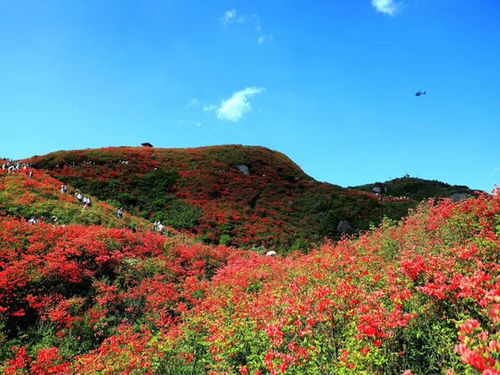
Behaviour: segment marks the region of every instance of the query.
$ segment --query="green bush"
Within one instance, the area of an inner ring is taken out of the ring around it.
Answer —
[[[162,212],[157,214],[157,217],[165,224],[173,227],[177,229],[190,229],[194,228],[202,214],[202,210],[199,208],[188,204],[179,200],[173,200],[168,208]]]
[[[230,235],[224,234],[220,237],[219,242],[219,244],[229,246],[231,244],[232,238]]]

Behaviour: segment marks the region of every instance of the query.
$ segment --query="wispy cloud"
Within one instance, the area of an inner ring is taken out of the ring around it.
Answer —
[[[272,40],[273,39],[273,35],[271,34],[269,35],[260,35],[258,38],[258,42],[259,44],[263,44],[264,43]]]
[[[255,14],[254,13],[253,17],[255,21],[255,33],[256,33],[258,37],[257,42],[258,40],[258,44],[263,44],[263,43],[272,39],[272,35],[266,35],[263,33],[260,19],[259,15]]]
[[[196,98],[192,98],[189,102],[187,106],[189,107],[187,108],[196,107],[199,103],[199,102]]]
[[[261,93],[266,89],[258,87],[248,87],[243,90],[235,92],[229,99],[223,100],[221,104],[217,109],[216,113],[218,118],[222,120],[227,120],[232,122],[236,122],[242,119],[244,115],[252,110],[252,106],[248,99],[253,96],[257,95]]]
[[[246,23],[254,26],[254,32],[256,35],[258,44],[262,44],[273,39],[271,34],[265,34],[262,27],[260,18],[258,14],[246,15],[240,15],[235,8],[225,11],[220,20],[222,25],[225,27],[231,24],[240,23]]]
[[[217,109],[217,105],[213,104],[208,104],[210,105],[204,105],[203,107],[203,111],[206,112],[211,112]]]
[[[239,23],[244,22],[245,18],[239,15],[238,14],[236,9],[232,9],[227,11],[226,11],[221,19],[221,22],[223,26],[234,23]]]
[[[393,0],[372,0],[372,4],[375,9],[380,12],[385,13],[383,14],[394,15],[398,11],[401,5],[401,4],[396,2]]]

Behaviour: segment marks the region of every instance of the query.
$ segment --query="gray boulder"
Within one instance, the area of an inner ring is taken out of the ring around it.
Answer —
[[[242,173],[246,175],[250,175],[250,170],[248,166],[244,165],[239,165],[235,167]]]
[[[349,221],[345,220],[341,220],[338,224],[336,229],[338,233],[343,233],[348,234],[353,232],[354,230],[354,229],[352,225]]]
[[[450,195],[451,196],[449,197],[455,201],[459,201],[464,200],[470,197],[471,195],[467,193],[454,193]]]

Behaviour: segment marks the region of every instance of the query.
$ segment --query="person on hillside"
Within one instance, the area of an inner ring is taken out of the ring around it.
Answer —
[[[86,196],[84,198],[84,202],[85,208],[87,208],[91,206],[91,202],[90,197]]]
[[[76,197],[80,202],[82,201],[83,197],[81,193],[79,192],[77,192]]]
[[[34,176],[33,171],[30,171],[28,175],[29,179],[33,179]]]
[[[117,213],[117,217],[120,219],[124,218],[123,217],[123,213],[124,214],[123,208],[120,207]]]

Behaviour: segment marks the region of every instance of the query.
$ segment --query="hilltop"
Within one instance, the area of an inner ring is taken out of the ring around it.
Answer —
[[[417,202],[411,199],[399,200],[382,200],[371,192],[348,189],[335,185],[318,182],[303,172],[301,168],[282,153],[257,146],[231,145],[182,149],[165,149],[145,147],[124,147],[55,152],[44,156],[37,156],[27,160],[37,168],[45,170],[52,176],[113,205],[124,207],[133,214],[153,221],[158,220],[177,229],[194,234],[205,243],[220,243],[244,247],[261,246],[268,248],[293,249],[304,249],[324,238],[339,239],[341,235],[359,232],[379,223],[384,216],[397,220],[407,214],[408,209],[416,206]]]
[[[465,187],[454,187],[441,183],[412,179],[399,179],[405,183],[387,182],[385,194],[375,194],[372,188],[378,184],[349,189],[335,185],[316,181],[284,154],[263,147],[253,146],[229,145],[183,149],[170,149],[146,147],[120,147],[57,152],[28,159],[36,168],[44,170],[53,177],[117,207],[124,206],[131,214],[153,221],[158,220],[167,225],[195,236],[207,244],[224,244],[248,248],[261,246],[280,249],[304,250],[326,238],[337,240],[343,235],[362,232],[379,223],[385,217],[397,220],[404,216],[424,198],[449,196],[455,193],[474,193]]]

